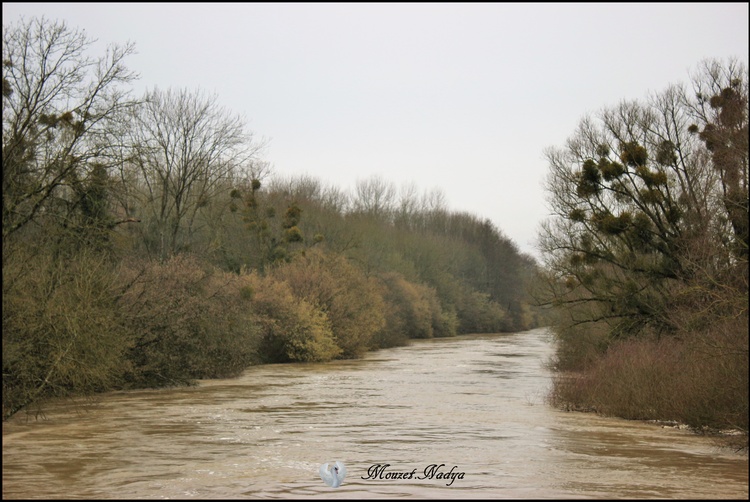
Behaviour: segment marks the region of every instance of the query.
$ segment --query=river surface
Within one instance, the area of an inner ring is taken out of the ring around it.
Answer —
[[[65,401],[49,407],[40,421],[21,412],[3,425],[2,498],[566,498],[748,498],[748,457],[718,448],[710,439],[659,425],[559,411],[544,404],[551,377],[544,365],[554,350],[544,329],[508,335],[473,335],[413,342],[410,346],[369,353],[364,359],[320,364],[263,365],[249,369],[238,379],[201,381],[198,387],[107,393],[84,410]],[[339,489],[326,486],[318,475],[319,465],[339,460],[346,465],[347,475]],[[411,474],[411,479],[393,479],[398,473]]]

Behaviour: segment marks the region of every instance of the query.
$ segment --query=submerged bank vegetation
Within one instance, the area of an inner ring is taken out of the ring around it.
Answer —
[[[314,361],[359,357],[368,350],[405,344],[408,339],[451,336],[459,333],[513,331],[533,327],[537,322],[524,292],[536,265],[488,220],[449,210],[440,191],[419,192],[415,186],[398,187],[376,176],[360,181],[351,194],[310,177],[285,179],[274,175],[261,157],[263,143],[247,130],[243,119],[220,105],[216,96],[184,89],[154,90],[135,98],[131,87],[136,77],[125,65],[134,46],[110,46],[100,58],[91,59],[86,34],[63,23],[34,19],[3,27],[3,285],[2,308],[3,364],[3,419],[44,398],[83,395],[109,390],[186,384],[194,379],[236,376],[252,363]]]
[[[537,293],[542,302],[555,307],[554,331],[560,344],[555,363],[558,373],[551,400],[559,406],[636,419],[675,420],[699,430],[731,430],[741,432],[747,446],[748,406],[748,71],[740,62],[708,60],[698,66],[688,85],[672,85],[642,101],[625,101],[583,119],[564,147],[549,149],[546,154],[550,168],[546,192],[553,215],[544,225],[539,237],[544,258],[545,288]]]

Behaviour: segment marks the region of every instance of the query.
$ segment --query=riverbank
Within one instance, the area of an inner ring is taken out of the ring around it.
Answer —
[[[744,420],[745,426],[736,426],[743,423],[742,407],[747,405],[747,396],[737,396],[735,402],[728,402],[727,395],[733,395],[730,389],[725,387],[715,396],[706,396],[717,383],[704,371],[697,371],[695,367],[678,372],[670,373],[664,350],[659,352],[633,351],[624,355],[616,350],[584,371],[557,371],[553,377],[553,384],[548,397],[549,404],[561,410],[595,414],[607,417],[615,417],[655,424],[665,428],[689,430],[698,435],[709,436],[717,446],[748,454],[747,416],[745,411]],[[637,361],[617,359],[636,355],[640,357]],[[654,361],[658,357],[661,367]],[[676,357],[675,353],[670,353],[670,357]],[[678,366],[685,368],[684,362]],[[681,389],[683,394],[677,394]]]
[[[543,364],[554,352],[545,329],[512,334],[474,335],[417,340],[406,346],[369,353],[357,360],[261,365],[250,368],[236,378],[200,381],[198,386],[108,393],[86,414],[61,404],[45,421],[26,421],[20,416],[3,425],[3,498],[82,498],[273,499],[326,498],[482,499],[741,498],[747,493],[748,458],[715,448],[706,439],[678,429],[664,429],[648,423],[561,411],[543,403],[552,374]],[[387,471],[423,473],[428,466],[446,464],[439,471],[464,473],[463,479],[411,479],[366,479],[368,470],[375,464],[390,465]],[[320,465],[340,460],[349,471],[343,485],[334,492],[318,476]]]

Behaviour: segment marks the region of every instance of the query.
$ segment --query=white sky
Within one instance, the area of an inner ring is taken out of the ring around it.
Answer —
[[[106,44],[134,41],[138,53],[129,59],[129,67],[142,75],[136,89],[182,87],[216,93],[221,104],[246,118],[251,131],[270,142],[264,155],[278,175],[306,174],[349,191],[357,181],[377,174],[399,186],[413,182],[421,192],[441,188],[451,209],[490,219],[525,252],[537,255],[534,245],[539,223],[548,216],[542,184],[548,169],[542,153],[548,146],[562,146],[584,114],[666,88],[670,83],[685,82],[701,59],[735,57],[748,64],[748,3],[621,4],[395,3],[371,4],[307,3],[117,3],[2,3],[3,25],[36,15],[63,20],[100,41],[98,56]]]

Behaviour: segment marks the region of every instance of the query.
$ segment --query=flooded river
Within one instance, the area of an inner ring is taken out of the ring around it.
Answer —
[[[544,329],[509,335],[470,335],[453,338],[415,341],[411,346],[372,352],[361,360],[313,364],[265,365],[249,369],[238,379],[205,381],[192,388],[137,391],[106,394],[84,412],[64,402],[47,410],[45,420],[34,421],[21,412],[3,426],[2,498],[574,498],[748,498],[748,458],[716,448],[711,441],[682,430],[553,409],[544,403],[551,376],[544,366],[553,349]],[[320,464],[344,462],[348,472],[340,488],[327,487],[318,474]]]

